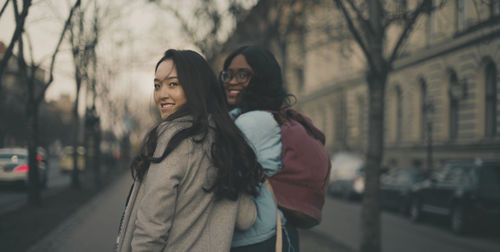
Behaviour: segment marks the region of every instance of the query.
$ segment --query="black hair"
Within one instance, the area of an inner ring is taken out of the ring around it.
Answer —
[[[185,115],[190,115],[192,119],[192,126],[181,130],[171,138],[161,156],[157,158],[152,156],[157,145],[159,123],[146,135],[139,154],[133,161],[131,167],[133,177],[139,180],[143,179],[151,163],[159,163],[171,153],[180,143],[188,138],[192,138],[196,142],[202,142],[210,130],[214,130],[215,136],[211,149],[211,161],[217,169],[217,174],[212,187],[205,190],[214,192],[217,198],[226,198],[235,200],[239,193],[245,192],[257,196],[257,185],[262,179],[262,168],[256,159],[256,155],[246,141],[242,133],[234,124],[228,114],[224,92],[211,68],[202,56],[192,50],[177,50],[171,49],[166,51],[164,55],[158,62],[154,71],[156,71],[160,63],[169,59],[173,60],[177,73],[177,77],[186,97],[186,102],[174,113],[167,117],[164,121],[170,121]],[[210,119],[216,126],[211,128],[209,123]]]
[[[253,74],[247,87],[241,91],[239,104],[236,106],[242,109],[242,113],[255,110],[264,110],[279,111],[282,107],[286,107],[290,106],[290,98],[294,96],[287,93],[284,85],[280,66],[271,52],[264,48],[259,46],[242,46],[231,53],[225,60],[222,68],[226,71],[233,59],[238,55],[243,55],[253,71]]]

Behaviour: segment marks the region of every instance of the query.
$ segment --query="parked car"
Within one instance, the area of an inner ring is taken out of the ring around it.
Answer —
[[[454,161],[447,163],[440,169],[431,174],[430,178],[423,181],[415,185],[413,189],[410,211],[410,216],[411,220],[416,221],[420,220],[424,213],[439,215],[448,218],[451,230],[456,233],[460,234],[468,231],[477,224],[487,224],[500,225],[500,163],[475,161]]]
[[[65,173],[69,172],[73,170],[73,147],[71,146],[67,146],[65,147],[64,147],[61,153],[59,163],[59,168],[61,172]],[[77,166],[79,170],[79,171],[83,171],[85,168],[85,149],[82,145],[77,148],[78,159],[77,157]]]
[[[385,208],[397,210],[404,214],[407,214],[410,206],[411,198],[410,196],[414,185],[424,180],[425,176],[423,171],[417,169],[401,168],[396,168],[389,171],[381,177],[380,192],[381,205]]]
[[[26,185],[28,182],[28,174],[29,170],[28,161],[28,150],[25,148],[0,148],[0,183],[16,183]],[[46,152],[43,148],[39,147],[37,150],[37,158],[39,173],[39,182],[42,187],[44,187],[47,185],[48,175],[48,164],[46,156]]]
[[[361,156],[355,154],[342,152],[335,155],[331,158],[332,166],[330,174],[330,179],[328,189],[329,193],[335,196],[340,196],[345,199],[360,198],[363,194],[365,185],[364,166],[364,162]]]

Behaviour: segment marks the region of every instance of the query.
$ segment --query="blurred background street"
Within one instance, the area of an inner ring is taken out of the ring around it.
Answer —
[[[83,205],[79,206],[69,217],[35,243],[25,248],[29,251],[111,251],[113,246],[125,198],[131,182],[130,174],[126,171],[120,173],[118,178]],[[432,252],[449,251],[459,252],[464,251],[500,251],[500,244],[497,233],[484,233],[463,237],[449,232],[442,222],[434,221],[418,224],[411,223],[408,218],[392,211],[385,211],[382,215],[383,228],[382,233],[383,251],[416,251],[428,251]],[[301,236],[301,251],[342,251],[349,252],[358,250],[360,235],[360,200],[347,200],[337,197],[328,196],[324,209],[323,220],[320,225],[309,230],[300,230]],[[70,184],[68,179],[64,185],[50,187],[48,195],[64,190]],[[9,202],[2,202],[0,208],[3,209],[17,200],[13,200]],[[21,202],[25,200],[20,193],[19,197]],[[22,242],[22,238],[17,238]]]
[[[308,116],[325,135],[332,164],[322,222],[318,227],[301,231],[302,251],[349,251],[372,252],[413,251],[500,251],[500,61],[500,0],[187,0],[183,1],[163,0],[0,0],[0,251],[109,251],[112,246],[130,177],[127,167],[139,148],[143,137],[160,119],[152,100],[154,65],[166,49],[193,49],[205,56],[217,75],[229,53],[242,45],[256,44],[268,48],[279,61],[287,90],[294,95],[293,108]]]

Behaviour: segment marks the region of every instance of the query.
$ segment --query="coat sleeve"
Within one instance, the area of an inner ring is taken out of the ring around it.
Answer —
[[[257,210],[256,206],[254,202],[250,197],[249,195],[245,194],[241,194],[239,201],[239,209],[236,220],[236,229],[239,230],[243,231],[248,229],[254,224],[257,217]]]
[[[253,149],[257,157],[258,161],[262,166],[264,170],[264,174],[269,177],[272,176],[280,170],[282,166],[281,157],[282,148],[281,139],[281,129],[271,113],[263,111],[252,111],[240,115],[235,121],[235,123],[245,136],[249,144]]]
[[[189,152],[190,140],[185,140],[161,162],[156,164],[151,164],[144,180],[144,195],[139,205],[132,242],[132,251],[162,251],[165,247],[167,243],[171,227],[174,219],[176,208],[176,202],[179,186],[188,168],[189,160]],[[158,148],[162,145],[159,143]]]

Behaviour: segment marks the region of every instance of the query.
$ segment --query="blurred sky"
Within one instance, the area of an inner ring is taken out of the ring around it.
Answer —
[[[104,24],[97,49],[99,70],[110,70],[116,73],[111,79],[107,80],[110,92],[105,98],[118,104],[125,103],[130,112],[146,120],[153,118],[149,105],[153,103],[152,93],[153,89],[154,67],[166,49],[170,48],[199,50],[186,38],[177,19],[157,5],[146,0],[96,0],[102,12],[106,7],[109,11],[100,18]],[[35,62],[40,63],[47,71],[50,63],[50,57],[55,47],[64,23],[71,7],[76,0],[34,0],[29,12],[25,27],[32,43]],[[75,94],[74,67],[69,43],[67,39],[61,46],[61,51],[58,55],[55,71],[55,79],[47,91],[46,100],[56,100],[63,94],[69,94],[73,99]],[[15,27],[12,4],[10,2],[8,7],[0,18],[0,41],[8,45]],[[192,7],[198,0],[162,0],[161,3],[166,6],[173,6],[185,16],[191,19]],[[224,19],[219,29],[223,31],[222,36],[227,37],[233,27],[232,23]],[[214,3],[220,11],[227,9],[227,0],[216,0]],[[82,0],[82,7],[92,10],[94,1]],[[243,5],[248,9],[255,4],[256,0],[242,0]],[[113,118],[107,122],[103,120],[104,128],[114,127]],[[29,54],[27,43],[25,43],[25,55],[29,59]],[[86,109],[83,101],[80,105],[80,114]],[[84,100],[86,90],[82,88],[80,98]],[[6,0],[0,0],[1,6]],[[20,9],[22,2],[18,0]]]
[[[114,0],[110,1],[102,0],[100,4],[116,6],[114,11],[122,14],[113,13],[119,18],[112,20],[106,20],[107,23],[111,23],[100,41],[101,57],[107,53],[107,59],[121,59],[114,64],[122,64],[123,68],[130,68],[126,71],[120,71],[118,78],[123,81],[113,87],[114,92],[121,93],[129,93],[131,88],[138,91],[137,95],[149,95],[151,90],[152,70],[157,59],[167,47],[193,47],[179,35],[179,27],[177,21],[169,16],[151,4],[147,4],[143,1],[124,1]],[[35,61],[40,62],[47,69],[50,62],[50,55],[54,49],[65,19],[73,1],[63,0],[40,0],[34,2],[29,11],[26,28],[32,41]],[[56,79],[46,94],[47,99],[57,99],[61,93],[66,93],[74,97],[73,65],[69,49],[69,44],[65,42],[56,64]],[[11,38],[15,25],[12,10],[12,3],[0,19],[0,40],[8,44]],[[153,28],[161,23],[167,24],[169,32],[176,35],[169,37],[177,39],[166,38],[162,35],[154,34]],[[109,48],[116,39],[127,40],[120,44],[124,48]],[[122,62],[128,58],[131,62]],[[89,1],[82,1],[83,6]]]
[[[98,50],[100,69],[108,68],[116,72],[109,84],[110,93],[107,99],[126,104],[131,113],[141,115],[144,120],[148,120],[153,117],[148,107],[152,102],[153,79],[155,63],[166,49],[171,48],[196,49],[191,43],[184,38],[177,20],[147,1],[119,0],[97,0],[100,6],[109,8],[111,11],[102,17],[102,21],[106,24],[99,40]],[[41,63],[43,68],[48,69],[51,55],[54,50],[65,20],[75,0],[35,0],[29,10],[29,14],[25,26],[32,43],[35,62]],[[65,41],[62,45],[56,64],[54,81],[46,92],[46,100],[56,100],[63,94],[69,94],[73,99],[75,95],[74,66],[71,55],[69,42]],[[8,45],[15,27],[12,4],[10,4],[0,19],[0,41]],[[105,128],[113,127],[114,122],[110,120],[103,120]],[[81,102],[80,107],[80,114],[85,110],[85,103]],[[84,99],[86,90],[82,89],[80,98]],[[83,8],[91,1],[82,0]],[[25,43],[26,57],[30,56]]]

